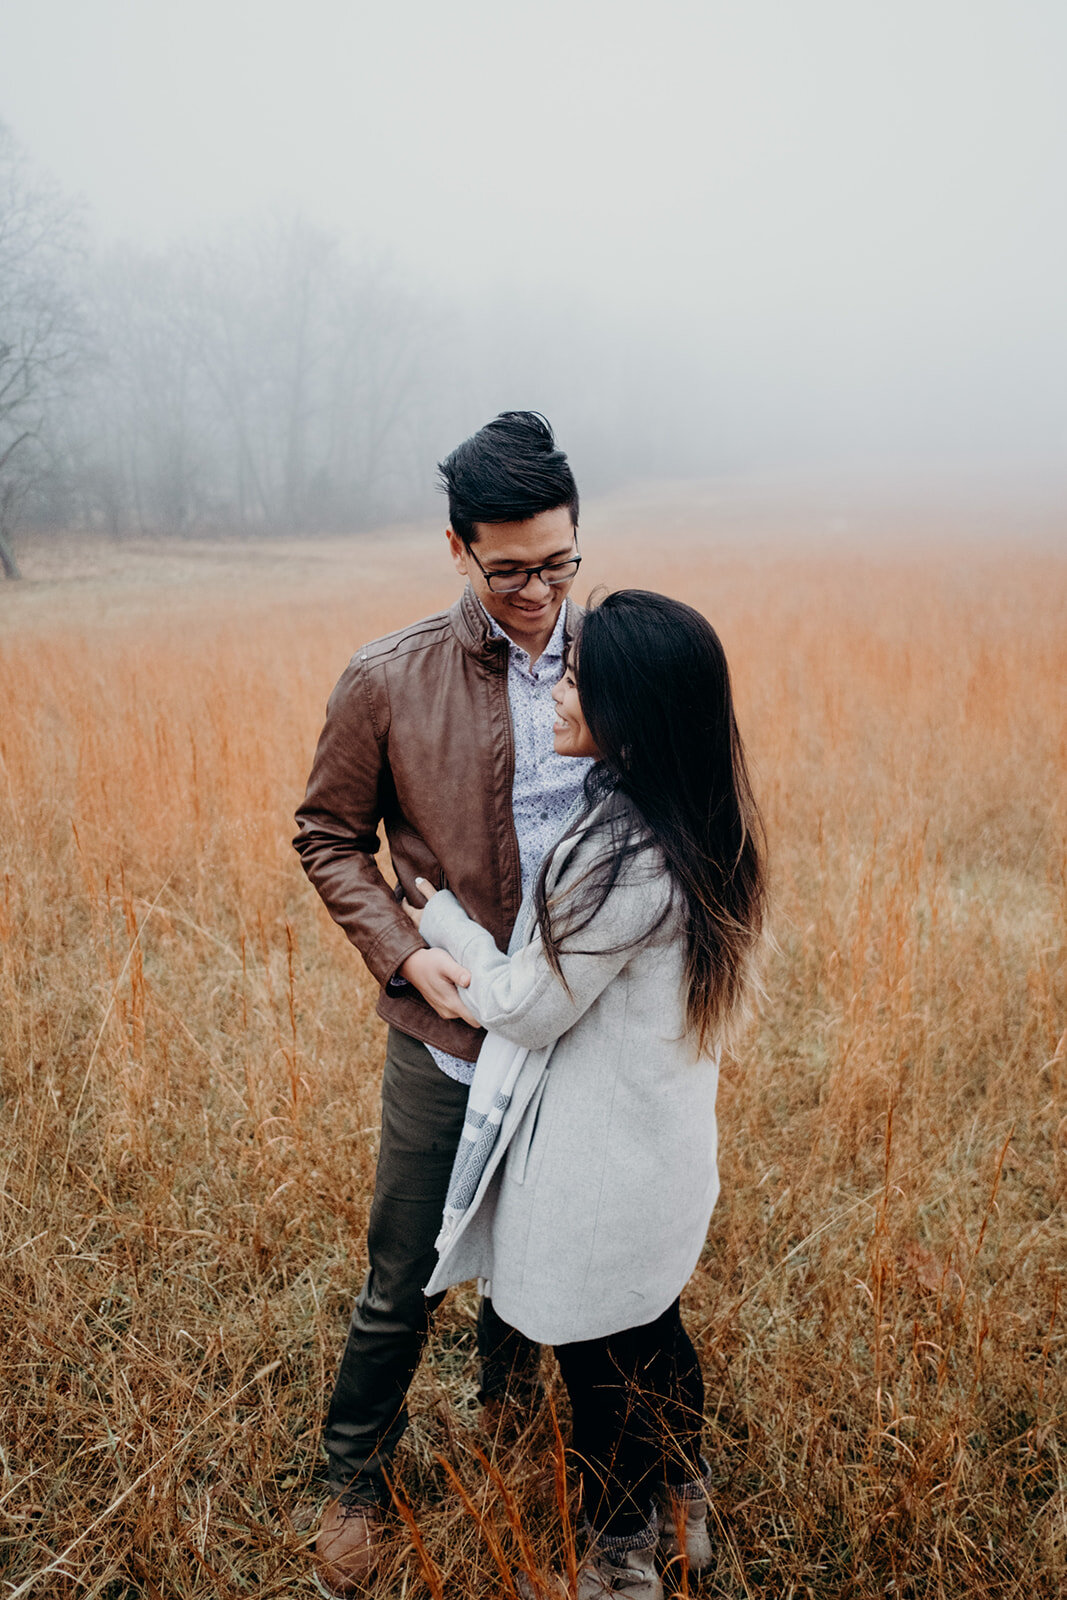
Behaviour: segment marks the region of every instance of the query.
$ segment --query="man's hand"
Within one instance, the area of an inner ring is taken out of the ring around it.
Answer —
[[[459,990],[470,984],[470,973],[443,950],[427,948],[413,952],[400,967],[399,975],[416,988],[438,1015],[444,1019],[461,1019],[476,1028],[482,1024],[464,1007]]]

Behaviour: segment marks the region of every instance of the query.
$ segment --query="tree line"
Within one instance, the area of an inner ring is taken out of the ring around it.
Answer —
[[[666,304],[639,323],[589,303],[552,301],[512,285],[481,298],[411,286],[384,256],[354,255],[341,238],[294,217],[274,217],[160,251],[129,245],[103,250],[92,243],[84,207],[37,174],[10,131],[0,122],[0,566],[16,576],[15,536],[21,528],[94,530],[114,536],[357,531],[433,510],[433,462],[497,411],[516,405],[546,410],[579,471],[583,490],[597,492],[631,477],[701,473],[720,464],[725,448],[721,395],[699,344],[670,326]]]
[[[95,529],[112,533],[185,534],[226,529],[297,532],[360,529],[425,507],[428,464],[455,408],[455,391],[445,381],[448,312],[406,289],[385,262],[353,259],[338,239],[298,219],[277,219],[163,253],[128,247],[103,253],[90,247],[83,209],[35,173],[10,131],[0,125],[0,558],[7,576],[16,576],[15,536],[19,527]]]

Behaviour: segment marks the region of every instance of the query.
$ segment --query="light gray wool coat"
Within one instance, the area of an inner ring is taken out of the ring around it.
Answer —
[[[529,1050],[476,1195],[426,1287],[428,1294],[476,1277],[490,1280],[493,1305],[503,1319],[538,1343],[557,1344],[605,1336],[655,1320],[682,1291],[699,1258],[718,1191],[716,1102],[719,1056],[699,1058],[684,1025],[684,920],[678,897],[658,931],[648,933],[672,895],[663,858],[649,853],[626,865],[601,911],[561,960],[570,996],[548,966],[537,931],[506,956],[445,890],[430,898],[419,928],[427,943],[445,949],[472,974],[463,1000],[486,1028]],[[580,834],[557,845],[547,886],[553,898],[586,873],[597,845]]]

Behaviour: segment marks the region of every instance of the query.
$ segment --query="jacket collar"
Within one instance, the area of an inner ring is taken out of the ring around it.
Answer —
[[[449,612],[453,630],[461,646],[471,655],[484,661],[498,662],[506,657],[508,639],[493,634],[487,614],[478,602],[469,583]],[[568,598],[564,603],[564,625],[565,639],[568,644],[572,637],[575,618],[581,615],[580,609]]]

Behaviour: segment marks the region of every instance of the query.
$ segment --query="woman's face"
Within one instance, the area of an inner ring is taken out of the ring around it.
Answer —
[[[574,676],[574,664],[572,659],[552,691],[552,696],[557,708],[553,729],[554,748],[557,753],[571,757],[588,757],[597,758],[599,754],[585,720],[579,699]]]

